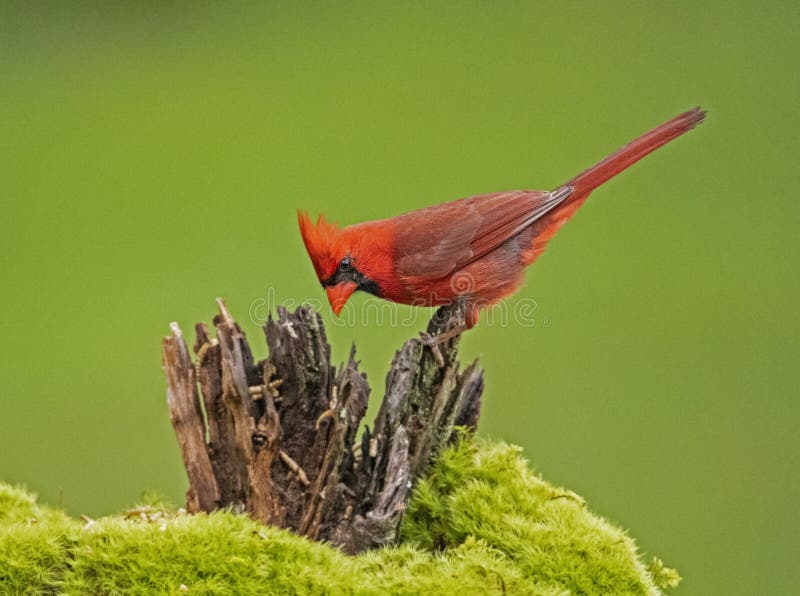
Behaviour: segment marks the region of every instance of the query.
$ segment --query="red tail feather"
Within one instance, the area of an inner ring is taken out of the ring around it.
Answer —
[[[572,200],[579,199],[656,149],[695,127],[705,118],[705,112],[699,108],[695,108],[674,118],[636,139],[605,159],[568,181],[566,185],[576,187]]]
[[[524,262],[529,265],[542,253],[549,241],[563,224],[570,219],[585,201],[593,190],[656,149],[695,127],[705,118],[705,111],[695,108],[672,119],[641,136],[587,170],[574,177],[563,186],[574,186],[573,194],[559,206],[535,224],[534,236],[531,246],[524,254]]]

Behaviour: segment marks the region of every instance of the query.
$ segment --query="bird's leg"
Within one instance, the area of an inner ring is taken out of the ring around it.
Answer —
[[[467,325],[463,323],[453,328],[452,328],[445,332],[434,335],[424,332],[420,333],[420,342],[428,347],[432,347],[445,342],[461,334],[469,329]]]
[[[435,335],[424,332],[420,333],[419,343],[430,348],[433,356],[439,366],[443,368],[445,364],[439,345],[459,335],[468,329],[467,324],[461,324],[445,332]]]
[[[450,319],[442,326],[447,330],[439,332],[435,335],[425,332],[420,333],[420,338],[417,340],[423,345],[429,347],[437,363],[440,367],[444,367],[445,363],[440,350],[439,345],[456,337],[465,331],[473,327],[477,321],[477,310],[474,305],[469,303],[464,297],[460,297],[455,305],[456,308],[449,312]],[[457,323],[452,327],[447,329],[448,325],[452,324],[453,322]]]
[[[440,368],[444,368],[445,364],[444,359],[439,348],[438,343],[434,337],[430,333],[421,332],[420,337],[416,340],[423,346],[429,347],[434,358]]]

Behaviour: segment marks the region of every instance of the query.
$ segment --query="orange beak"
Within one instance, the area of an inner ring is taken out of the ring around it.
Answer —
[[[343,282],[333,286],[327,287],[326,292],[333,312],[338,316],[346,303],[350,297],[357,288],[357,284],[353,282]]]

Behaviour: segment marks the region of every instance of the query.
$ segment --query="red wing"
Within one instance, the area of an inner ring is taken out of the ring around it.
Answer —
[[[551,193],[539,191],[511,191],[477,196],[430,207],[400,216],[396,218],[396,272],[410,284],[415,284],[442,278],[492,251],[557,206],[571,194],[572,187],[563,187]]]

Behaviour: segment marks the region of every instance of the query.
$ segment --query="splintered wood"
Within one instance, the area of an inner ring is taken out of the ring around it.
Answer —
[[[196,324],[195,363],[177,324],[171,324],[171,334],[162,342],[163,364],[167,382],[167,402],[189,480],[187,511],[208,512],[225,507],[244,512],[263,522],[290,529],[309,538],[329,541],[351,554],[394,541],[414,481],[422,475],[438,452],[454,439],[454,426],[476,428],[483,385],[482,369],[475,362],[460,372],[457,357],[458,336],[438,346],[438,355],[412,338],[394,356],[386,381],[385,396],[371,431],[367,426],[358,438],[358,428],[366,412],[370,390],[352,349],[348,361],[337,368],[330,364],[330,350],[320,314],[304,306],[291,313],[283,308],[263,326],[270,357],[256,363],[245,335],[222,301],[218,299],[219,314],[214,318],[215,338],[204,323]],[[434,335],[447,330],[458,307],[436,311],[427,332]]]

